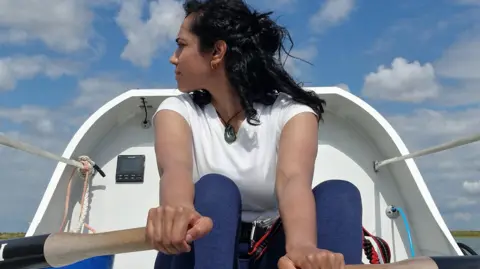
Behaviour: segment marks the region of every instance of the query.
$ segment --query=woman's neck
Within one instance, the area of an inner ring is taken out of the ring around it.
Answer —
[[[234,118],[240,118],[240,116],[244,114],[238,112],[242,110],[240,99],[238,95],[234,89],[230,85],[226,83],[221,83],[223,84],[218,84],[218,86],[210,90],[209,90],[212,96],[212,104],[223,119],[227,121],[236,115],[238,115]]]

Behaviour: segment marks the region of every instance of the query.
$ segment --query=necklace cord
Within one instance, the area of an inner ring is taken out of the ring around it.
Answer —
[[[230,121],[236,117],[242,110],[240,110],[236,113],[226,122],[225,121],[222,117],[220,113],[219,114],[218,110],[216,110],[217,114],[222,122],[226,125],[230,125]]]
[[[231,124],[230,125],[230,121],[236,117],[242,110],[239,111],[226,122],[223,119],[218,111],[219,110],[216,110],[217,114],[220,119],[224,124],[225,125],[224,138],[227,143],[230,144],[236,141],[237,137],[235,130]]]

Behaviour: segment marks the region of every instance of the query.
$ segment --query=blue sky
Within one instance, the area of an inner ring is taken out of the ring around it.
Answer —
[[[475,133],[480,131],[480,90],[477,85],[480,80],[480,0],[405,0],[401,1],[363,0],[310,1],[306,0],[249,0],[250,4],[263,10],[273,9],[280,23],[288,27],[295,43],[293,55],[312,62],[313,66],[297,61],[288,61],[287,69],[308,86],[327,86],[340,84],[378,109],[394,126],[412,151]],[[106,101],[130,88],[175,88],[173,69],[167,60],[175,47],[174,40],[181,17],[180,3],[173,0],[129,1],[109,0],[14,0],[2,0],[0,4],[0,131],[11,137],[33,144],[57,153],[61,153],[69,139],[83,121]],[[480,200],[480,148],[476,143],[458,149],[421,158],[417,161],[434,198],[450,228],[455,229],[480,229],[480,213],[476,209]],[[0,146],[0,155],[12,154],[0,163],[1,174],[0,205],[0,231],[22,231],[26,230],[53,170],[55,163]]]

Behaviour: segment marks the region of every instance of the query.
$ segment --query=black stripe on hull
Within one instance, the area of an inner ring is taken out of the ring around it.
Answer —
[[[433,256],[435,257],[430,257],[437,265],[438,269],[480,269],[480,256],[454,256],[456,257],[448,256]]]
[[[18,238],[0,241],[0,269],[35,269],[48,268],[51,266],[46,261],[44,254],[44,248],[45,242],[49,236],[49,234],[42,235]]]

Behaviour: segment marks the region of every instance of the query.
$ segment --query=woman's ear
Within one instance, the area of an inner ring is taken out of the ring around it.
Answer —
[[[226,53],[227,47],[227,45],[225,41],[221,40],[215,42],[214,47],[212,53],[212,64],[214,65],[218,65],[223,59]]]

